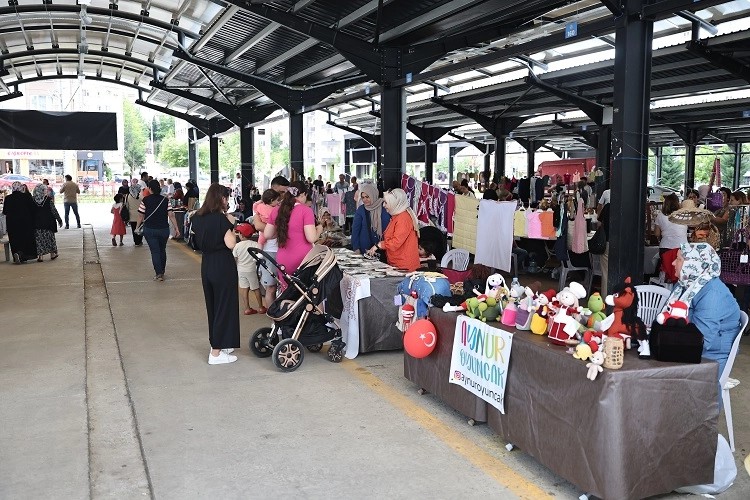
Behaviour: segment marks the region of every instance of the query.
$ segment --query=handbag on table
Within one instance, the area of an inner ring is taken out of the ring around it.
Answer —
[[[669,319],[662,325],[655,321],[652,326],[649,338],[649,344],[652,357],[659,361],[689,363],[700,363],[703,349],[703,335],[695,324],[686,322],[680,319]]]

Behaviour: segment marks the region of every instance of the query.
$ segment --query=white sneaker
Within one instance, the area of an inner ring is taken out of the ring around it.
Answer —
[[[237,356],[231,355],[223,351],[221,351],[218,356],[214,356],[209,352],[208,362],[210,365],[223,364],[231,363],[237,361]]]
[[[222,349],[222,351],[228,354],[229,354],[233,353],[235,349],[233,348],[228,348],[226,349]]]

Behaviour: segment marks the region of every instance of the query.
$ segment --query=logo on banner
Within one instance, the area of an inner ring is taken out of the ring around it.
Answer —
[[[490,326],[478,320],[463,316],[457,318],[451,362],[449,382],[460,386],[492,405],[504,414],[504,402],[505,392],[513,334]]]

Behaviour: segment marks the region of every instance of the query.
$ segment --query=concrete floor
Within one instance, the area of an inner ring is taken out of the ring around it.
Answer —
[[[110,214],[107,206],[81,205],[83,229],[58,232],[59,260],[17,266],[0,262],[0,318],[0,498],[280,498],[471,498],[480,495],[498,498],[576,498],[582,493],[520,451],[509,452],[487,426],[468,427],[466,419],[429,395],[419,396],[415,387],[402,376],[402,352],[373,353],[334,365],[322,354],[308,353],[300,370],[291,374],[280,373],[268,359],[255,358],[246,346],[251,333],[269,321],[260,316],[241,316],[243,345],[236,364],[209,367],[205,312],[199,273],[199,257],[182,244],[169,242],[166,282],[153,282],[148,248],[136,248],[128,235],[125,247],[112,247],[109,238]],[[750,478],[742,463],[750,448],[750,349],[741,350],[732,376],[745,382],[732,391],[738,474],[735,484],[721,499],[750,499]]]

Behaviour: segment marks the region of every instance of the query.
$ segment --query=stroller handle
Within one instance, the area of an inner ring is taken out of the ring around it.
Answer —
[[[296,277],[287,273],[285,266],[280,265],[276,260],[263,250],[253,247],[249,247],[247,250],[251,257],[255,259],[257,264],[265,268],[268,272],[273,274],[266,264],[267,262],[271,262],[283,275],[287,283],[294,283],[304,288],[304,284]]]

